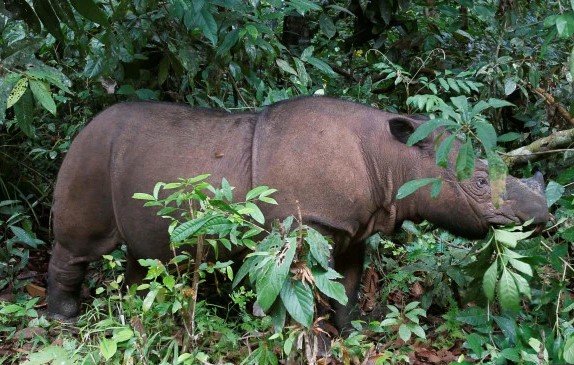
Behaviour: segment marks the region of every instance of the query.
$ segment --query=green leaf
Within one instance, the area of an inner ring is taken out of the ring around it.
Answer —
[[[310,252],[313,257],[319,264],[322,267],[326,270],[329,269],[329,261],[331,254],[330,250],[330,246],[328,242],[320,233],[313,229],[309,229],[305,238],[305,240],[308,244],[310,248]]]
[[[308,328],[312,325],[314,314],[314,307],[313,292],[310,287],[300,281],[286,280],[280,293],[281,299],[287,311],[293,319],[307,328]]]
[[[383,326],[393,326],[399,323],[397,318],[386,318],[386,319],[382,321],[380,325]]]
[[[506,359],[515,362],[520,362],[520,355],[519,351],[515,348],[506,348],[501,351],[500,350],[500,355]]]
[[[30,88],[36,100],[47,110],[51,113],[55,115],[56,113],[56,106],[48,86],[45,82],[43,82],[36,80],[29,80]]]
[[[13,242],[21,243],[33,248],[37,248],[39,244],[40,246],[44,242],[40,240],[33,237],[30,233],[23,229],[14,225],[9,226],[9,227],[15,237],[10,241]]]
[[[489,323],[487,313],[485,309],[478,307],[471,307],[460,311],[456,319],[461,322],[468,324],[475,327],[481,327],[486,325]]]
[[[24,78],[19,79],[10,93],[7,99],[7,103],[6,108],[9,108],[13,106],[22,96],[26,91],[28,87],[28,79],[24,77]]]
[[[436,151],[436,161],[437,165],[446,168],[448,164],[448,159],[450,151],[451,151],[452,145],[457,135],[453,134],[444,139],[439,146]]]
[[[496,285],[498,277],[498,260],[495,260],[487,270],[483,277],[483,289],[485,294],[489,301],[493,301],[495,294]]]
[[[446,91],[448,92],[450,89],[450,87],[446,80],[443,78],[439,78],[438,80],[441,85],[445,90]]]
[[[405,342],[409,341],[410,338],[412,333],[411,332],[411,331],[406,324],[401,324],[399,327],[398,333],[400,338]]]
[[[497,137],[498,142],[508,142],[513,141],[518,139],[522,136],[520,133],[514,132],[510,132],[499,136]]]
[[[405,306],[404,311],[407,312],[412,310],[416,308],[421,303],[417,301],[412,301],[414,302],[411,302]]]
[[[574,16],[571,12],[563,14],[556,17],[555,23],[558,34],[559,37],[563,38],[567,38],[574,34]]]
[[[546,191],[545,191],[547,202],[547,206],[550,207],[554,204],[562,197],[565,192],[565,187],[558,183],[554,181],[550,181],[546,187]]]
[[[27,90],[17,103],[13,107],[14,112],[18,126],[28,137],[33,138],[35,137],[33,122],[34,120],[34,99],[32,95],[32,92]]]
[[[475,157],[473,147],[470,137],[461,147],[458,153],[456,164],[456,172],[458,180],[464,180],[469,178],[474,174]]]
[[[468,102],[467,97],[460,95],[462,96],[452,97],[450,98],[453,105],[457,107],[459,111],[463,112],[467,112],[469,110],[469,106]]]
[[[196,26],[200,28],[205,37],[211,41],[212,45],[216,46],[217,42],[217,32],[218,28],[217,23],[214,18],[212,13],[208,9],[207,7],[203,7],[200,12],[197,13],[195,17],[195,22]]]
[[[207,224],[208,222],[217,217],[218,216],[212,215],[204,216],[200,218],[185,222],[175,228],[172,232],[170,238],[170,242],[180,242],[195,234]]]
[[[434,118],[436,119],[431,119],[422,124],[416,128],[414,132],[410,135],[407,141],[407,146],[412,146],[424,139],[428,137],[434,130],[442,126],[456,126],[457,124],[449,120],[440,118]]]
[[[323,32],[329,39],[336,35],[337,30],[336,27],[332,20],[326,13],[322,13],[319,18],[319,23],[320,27]]]
[[[566,362],[570,364],[574,364],[574,334],[572,334],[566,341],[564,345],[563,353],[563,357]]]
[[[488,171],[490,183],[491,193],[491,197],[492,201],[496,208],[497,208],[501,205],[503,200],[502,197],[505,192],[506,186],[506,180],[508,172],[508,168],[500,156],[495,152],[493,150],[487,149],[486,152],[488,164]]]
[[[396,195],[396,199],[403,199],[408,196],[412,194],[419,189],[425,186],[441,180],[437,178],[423,178],[409,181],[402,185],[398,190]]]
[[[134,336],[134,332],[130,329],[128,328],[124,328],[113,334],[115,335],[113,335],[112,339],[117,343],[124,342],[130,339]]]
[[[571,76],[574,77],[574,47],[573,47],[570,54],[569,61],[569,71]]]
[[[446,80],[448,84],[455,92],[460,93],[460,89],[455,79],[449,78]]]
[[[512,258],[509,258],[509,262],[511,265],[513,267],[518,271],[528,276],[528,277],[532,277],[533,276],[533,272],[532,267],[528,264],[520,260]]]
[[[475,130],[480,141],[486,149],[495,149],[497,140],[497,135],[495,130],[493,126],[489,123],[480,121],[476,121],[472,124]]]
[[[509,106],[515,106],[515,105],[511,103],[504,100],[494,98],[490,98],[488,101],[488,103],[491,107],[495,108],[499,108]]]
[[[51,34],[59,41],[65,44],[65,37],[61,30],[60,26],[60,22],[53,9],[49,1],[50,0],[33,0],[33,4],[34,10],[39,18],[46,29]]]
[[[45,81],[49,83],[70,94],[72,93],[69,87],[72,84],[68,77],[59,70],[41,63],[35,63],[31,66],[29,66],[25,72],[25,75],[29,78],[33,78]]]
[[[426,339],[426,335],[423,328],[420,325],[416,324],[408,324],[409,329],[418,337],[424,339]]]
[[[156,199],[155,197],[149,194],[145,193],[134,193],[132,197],[133,199],[146,200],[151,200],[155,201]]]
[[[529,284],[527,280],[521,275],[517,273],[510,271],[510,272],[514,279],[520,294],[525,296],[530,299],[531,297],[531,289]]]
[[[511,232],[503,229],[494,229],[494,236],[496,240],[504,245],[509,248],[514,248],[520,240],[527,238],[535,231],[520,232],[520,231]]]
[[[284,71],[296,76],[298,76],[296,70],[291,67],[288,62],[282,59],[276,59],[276,64]]]
[[[5,114],[7,102],[10,93],[13,89],[15,85],[21,77],[18,73],[9,73],[5,76],[0,78],[0,125],[2,124],[5,118]]]
[[[142,308],[144,312],[146,312],[151,308],[156,297],[158,293],[158,290],[156,289],[152,290],[150,290],[146,295],[143,301]]]
[[[437,198],[441,190],[443,181],[440,179],[438,179],[432,183],[431,188],[431,198]]]
[[[505,81],[504,88],[505,95],[507,95],[507,96],[514,92],[516,90],[517,84],[514,80],[510,79],[506,79]]]
[[[289,271],[295,255],[297,243],[295,238],[289,238],[282,247],[279,253],[265,264],[257,274],[256,284],[257,300],[263,311],[267,311],[272,305],[281,291],[288,277]]]
[[[324,294],[328,297],[333,299],[339,302],[340,304],[345,305],[347,304],[348,300],[344,286],[340,282],[333,281],[342,277],[334,270],[330,268],[326,271],[318,269],[313,269],[312,272],[315,282],[316,287],[318,288],[320,292]]]
[[[109,22],[106,13],[92,0],[70,0],[71,5],[76,9],[78,13],[87,19],[104,26],[108,26]]]
[[[259,208],[258,206],[253,203],[249,202],[246,202],[245,205],[249,210],[249,215],[256,221],[261,224],[265,224],[265,219],[263,214]]]
[[[223,41],[219,46],[217,50],[216,55],[219,56],[226,54],[230,51],[232,47],[236,45],[239,40],[239,36],[240,32],[239,29],[234,29],[227,33]]]
[[[306,62],[310,64],[316,68],[320,71],[329,76],[334,77],[338,76],[332,69],[328,64],[321,60],[312,56],[308,56],[310,57],[307,57]]]
[[[315,10],[322,10],[321,6],[320,6],[313,2],[308,0],[292,0],[287,3],[290,5],[300,14],[303,15],[308,11]]]
[[[104,338],[100,343],[100,351],[103,357],[107,360],[111,359],[113,357],[117,350],[117,343],[112,339],[108,339]]]
[[[514,311],[520,309],[520,301],[519,292],[515,281],[509,271],[504,267],[499,283],[499,301],[502,309],[507,310]]]
[[[257,197],[268,190],[270,190],[268,186],[258,186],[251,190],[246,194],[246,196],[245,200],[251,200]]]

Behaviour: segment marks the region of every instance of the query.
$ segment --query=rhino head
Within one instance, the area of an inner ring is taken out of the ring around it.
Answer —
[[[505,182],[505,189],[498,204],[493,203],[492,189],[488,176],[488,164],[479,158],[475,162],[475,169],[472,177],[462,181],[457,180],[455,169],[456,156],[461,145],[459,141],[454,142],[447,168],[437,167],[435,160],[435,149],[443,138],[449,135],[445,130],[437,130],[414,146],[410,147],[406,146],[408,153],[414,163],[409,167],[403,183],[409,180],[428,177],[441,177],[443,181],[442,188],[437,198],[431,198],[430,187],[420,189],[415,194],[397,202],[397,212],[409,212],[403,218],[415,220],[425,219],[457,235],[473,239],[485,237],[491,225],[522,224],[530,221],[535,225],[542,226],[550,219],[545,193],[545,186],[542,174],[538,171],[533,177],[522,179],[508,175]],[[399,118],[389,122],[391,134],[400,142],[406,145],[408,138],[423,121],[409,118]]]

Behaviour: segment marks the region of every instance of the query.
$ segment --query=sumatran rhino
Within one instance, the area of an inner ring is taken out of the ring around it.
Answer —
[[[443,169],[435,165],[434,149],[437,132],[413,146],[407,146],[406,140],[422,121],[350,102],[322,97],[306,97],[271,105],[259,112],[234,114],[165,103],[138,102],[118,104],[100,113],[75,139],[60,169],[54,195],[53,218],[55,242],[49,266],[48,312],[58,317],[75,317],[79,311],[79,292],[88,263],[99,259],[124,241],[128,247],[126,280],[130,283],[140,281],[146,274],[136,261],[142,258],[155,258],[166,261],[173,255],[169,246],[168,223],[131,196],[136,192],[150,192],[158,181],[171,181],[210,172],[213,183],[225,177],[234,185],[236,196],[242,196],[255,186],[266,185],[279,189],[275,196],[279,204],[262,206],[268,222],[296,214],[299,205],[303,222],[332,237],[334,242],[333,258],[336,270],[342,274],[350,306],[356,303],[365,251],[364,240],[375,232],[393,233],[406,219],[417,221],[425,219],[458,235],[470,238],[484,237],[492,224],[520,223],[532,219],[534,223],[545,223],[549,217],[541,174],[529,179],[507,178],[503,202],[497,209],[492,202],[486,164],[478,160],[472,178],[458,182],[452,167]],[[428,177],[442,177],[444,182],[438,198],[432,199],[427,186],[402,200],[395,199],[399,187],[409,180]],[[349,322],[349,308],[335,307],[335,321],[340,328]]]

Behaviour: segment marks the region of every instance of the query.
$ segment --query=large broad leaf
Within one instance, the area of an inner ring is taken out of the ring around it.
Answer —
[[[547,186],[546,188],[546,192],[547,206],[550,207],[560,199],[563,195],[565,191],[565,187],[558,183],[554,181],[550,181]]]
[[[311,254],[316,261],[325,269],[329,269],[330,250],[330,246],[328,242],[320,233],[313,229],[309,229],[305,238],[305,240],[309,245]]]
[[[480,141],[487,150],[492,149],[496,147],[497,137],[496,131],[493,126],[489,123],[481,121],[477,121],[472,124],[477,134]]]
[[[527,238],[535,231],[531,231],[523,232],[517,231],[511,232],[506,230],[500,229],[494,229],[494,234],[496,241],[497,241],[510,248],[514,248],[520,240]]]
[[[343,305],[346,305],[348,301],[344,287],[340,282],[334,281],[342,277],[337,273],[337,272],[329,268],[327,271],[316,269],[312,271],[316,286],[320,292],[324,294],[328,297],[334,299]]]
[[[289,238],[278,254],[274,259],[268,261],[258,274],[256,282],[257,301],[263,311],[267,311],[273,304],[283,287],[289,273],[289,270],[295,255],[297,244],[295,238]]]
[[[413,180],[407,182],[400,187],[397,192],[396,199],[402,199],[412,194],[420,188],[440,180],[441,179],[435,178],[425,178],[421,179]]]
[[[452,134],[443,140],[439,146],[436,151],[436,161],[437,165],[446,168],[448,164],[448,159],[451,148],[454,141],[457,135]]]
[[[503,269],[503,271],[499,283],[499,301],[502,309],[507,310],[514,311],[520,309],[520,302],[519,291],[515,281],[511,274],[507,269]]]
[[[495,260],[487,270],[483,277],[483,289],[486,296],[490,301],[494,300],[496,284],[498,277],[498,260]]]
[[[6,108],[9,108],[13,106],[22,96],[26,91],[28,88],[28,79],[24,77],[19,80],[18,81],[10,93],[7,99],[7,103]]]
[[[456,172],[458,180],[464,180],[469,178],[473,175],[475,162],[475,157],[473,148],[471,140],[467,138],[467,140],[461,147],[458,154],[456,162]]]
[[[211,41],[212,45],[216,46],[217,42],[217,32],[218,28],[217,23],[208,8],[209,7],[203,7],[200,12],[197,12],[194,21],[195,25],[200,28],[205,37]]]
[[[71,5],[78,11],[78,13],[87,19],[92,21],[98,24],[105,26],[109,25],[109,22],[106,13],[96,4],[91,0],[70,0]]]
[[[491,191],[491,198],[493,203],[495,207],[499,207],[502,202],[502,197],[505,191],[506,187],[506,180],[508,169],[506,165],[500,156],[496,152],[487,149],[486,151],[488,164],[488,171],[490,183]]]
[[[33,138],[35,135],[33,123],[34,107],[32,92],[27,90],[17,103],[13,107],[18,127],[25,133],[28,137]]]
[[[434,130],[442,126],[452,126],[457,124],[447,119],[436,118],[427,121],[416,128],[416,129],[409,137],[407,141],[407,145],[412,146],[424,139],[428,137]]]
[[[312,325],[314,314],[314,307],[313,292],[311,288],[300,281],[286,280],[280,293],[280,296],[287,311],[292,318],[304,326],[308,328]]]
[[[34,9],[36,13],[40,19],[47,30],[59,41],[63,43],[65,42],[65,37],[61,30],[60,26],[60,22],[51,5],[48,0],[33,0]]]
[[[326,13],[322,13],[319,18],[319,24],[321,29],[325,35],[329,38],[331,38],[336,34],[337,30],[335,25],[332,20]]]
[[[112,357],[113,357],[117,350],[117,342],[112,339],[108,339],[104,338],[100,343],[100,351],[103,357],[107,360],[108,360]]]
[[[321,60],[311,56],[307,56],[306,62],[310,64],[316,68],[320,71],[329,76],[334,77],[338,76],[332,69],[328,64]]]
[[[21,77],[18,73],[8,73],[4,78],[0,77],[0,126],[3,122],[5,117],[5,113],[8,99],[10,94],[14,87]]]
[[[457,317],[457,321],[468,324],[472,326],[479,327],[487,325],[489,322],[489,318],[487,314],[486,310],[480,307],[470,307],[459,312]]]
[[[171,234],[170,238],[171,242],[179,242],[183,241],[191,236],[195,234],[201,229],[210,221],[218,216],[212,215],[208,216],[204,216],[200,218],[185,222],[175,228]]]
[[[563,355],[564,361],[565,361],[569,364],[574,364],[574,335],[573,333],[566,341],[564,346]]]
[[[51,113],[55,115],[56,113],[56,105],[53,99],[48,85],[44,82],[36,80],[29,80],[30,88],[36,100],[46,109]]]

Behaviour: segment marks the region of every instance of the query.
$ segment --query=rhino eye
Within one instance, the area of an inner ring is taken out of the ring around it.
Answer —
[[[481,177],[476,180],[476,185],[480,188],[482,188],[488,185],[488,180],[486,178],[482,177]]]

